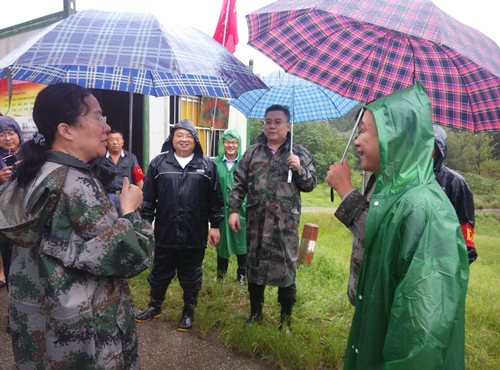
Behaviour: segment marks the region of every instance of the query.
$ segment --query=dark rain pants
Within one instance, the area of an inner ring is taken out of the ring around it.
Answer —
[[[155,248],[153,267],[147,279],[150,285],[153,287],[166,290],[177,272],[178,279],[181,286],[184,291],[197,292],[201,291],[202,281],[202,264],[205,253],[205,247],[201,248],[188,248],[184,249],[164,248]]]
[[[279,287],[278,290],[278,301],[281,305],[286,306],[291,306],[295,305],[296,301],[296,285],[295,283],[290,286],[285,288]],[[264,285],[256,285],[258,284],[248,282],[248,290],[251,296],[259,296],[263,294],[266,286]]]

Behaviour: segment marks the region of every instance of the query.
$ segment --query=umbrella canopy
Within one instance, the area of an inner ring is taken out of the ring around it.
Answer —
[[[341,97],[339,94],[303,79],[291,75],[281,71],[275,71],[262,80],[270,89],[258,89],[249,91],[243,94],[237,99],[231,99],[228,103],[241,111],[246,117],[260,118],[264,118],[266,109],[273,104],[277,104],[289,106],[291,114],[291,122],[296,123],[316,120],[343,117],[360,102]]]
[[[414,84],[418,79],[426,87],[433,106],[433,123],[475,132],[500,131],[500,48],[490,39],[478,31],[457,21],[427,0],[280,0],[247,16],[249,31],[249,44],[268,56],[286,71],[330,89],[348,98],[363,101],[373,100]]]
[[[191,27],[170,25],[163,27],[152,14],[115,12],[95,10],[84,10],[46,28],[0,60],[0,78],[7,78],[7,67],[11,67],[11,79],[35,82],[48,85],[59,82],[70,82],[89,88],[130,91],[130,71],[133,70],[134,88],[135,93],[157,96],[174,95],[201,95],[234,98],[251,89],[267,87],[249,69],[217,42],[207,35]]]

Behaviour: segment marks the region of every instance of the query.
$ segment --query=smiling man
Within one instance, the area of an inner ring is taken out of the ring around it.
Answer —
[[[247,275],[250,298],[251,312],[247,325],[261,320],[264,301],[265,285],[278,286],[278,300],[281,305],[281,315],[280,328],[285,327],[290,330],[292,309],[296,301],[296,268],[299,252],[298,230],[301,208],[300,192],[311,192],[317,184],[317,174],[314,168],[314,156],[299,144],[293,144],[291,154],[290,115],[288,108],[280,105],[273,105],[266,109],[264,131],[257,139],[257,143],[253,145],[245,152],[234,173],[233,191],[230,196],[230,213],[229,224],[232,230],[236,232],[242,227],[238,213],[246,195],[248,267]],[[289,166],[293,168],[292,182],[287,182]]]
[[[214,162],[208,157],[204,155],[196,129],[190,120],[183,119],[172,127],[169,137],[162,147],[162,153],[152,160],[147,172],[144,187],[144,200],[141,210],[141,216],[152,223],[155,219],[155,251],[153,267],[147,279],[151,287],[149,309],[135,317],[137,322],[143,322],[161,316],[162,306],[168,286],[176,274],[183,290],[184,308],[178,327],[179,332],[191,330],[203,276],[201,268],[207,244],[211,246],[217,245],[220,239],[219,224],[223,219],[222,213],[223,202],[217,168]],[[210,231],[208,226],[210,221]]]
[[[375,172],[376,185],[370,201],[366,222],[364,259],[357,289],[354,314],[345,357],[344,369],[464,369],[465,301],[469,273],[467,252],[459,223],[453,208],[434,176],[432,154],[434,143],[430,101],[422,84],[418,82],[413,86],[389,95],[366,106],[355,144],[364,170]],[[341,189],[343,206],[352,217],[356,213],[355,200]],[[344,166],[337,162],[329,172],[330,178],[336,166]]]
[[[119,216],[121,216],[120,203],[120,195],[122,190],[124,177],[129,177],[129,161],[132,160],[132,177],[135,184],[142,190],[144,175],[142,170],[135,155],[123,149],[124,143],[123,135],[120,131],[113,129],[108,133],[106,142],[107,144],[107,151],[105,156],[96,158],[95,162],[105,166],[115,172],[116,174],[108,190],[109,192],[108,196],[118,210]]]
[[[218,142],[218,156],[213,160],[217,165],[224,203],[224,220],[220,225],[221,242],[216,246],[217,254],[217,280],[221,281],[225,278],[228,268],[230,256],[235,254],[238,262],[237,277],[238,285],[245,285],[244,280],[246,275],[247,259],[246,232],[246,202],[245,200],[239,210],[239,215],[241,228],[237,234],[231,230],[228,223],[229,215],[229,197],[232,189],[234,178],[233,174],[242,156],[240,143],[241,138],[237,130],[232,129],[227,131]]]

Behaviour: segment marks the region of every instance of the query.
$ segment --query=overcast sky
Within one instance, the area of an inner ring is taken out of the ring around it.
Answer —
[[[149,12],[155,14],[161,23],[187,24],[213,36],[220,12],[223,0],[98,0],[76,0],[76,10],[92,9],[115,10],[137,12]],[[433,0],[436,5],[458,20],[481,31],[500,45],[500,29],[499,22],[500,0]],[[246,45],[248,37],[245,15],[264,6],[273,2],[272,0],[238,0],[237,4],[238,12],[238,27],[240,43],[237,45],[235,54],[243,63],[248,64],[249,59],[254,59],[254,72],[265,76],[279,67],[256,50]],[[0,23],[0,29],[63,10],[63,0],[2,0],[2,17]]]

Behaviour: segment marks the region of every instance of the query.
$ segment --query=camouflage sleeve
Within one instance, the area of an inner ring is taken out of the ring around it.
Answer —
[[[211,159],[207,157],[209,165],[211,169],[212,174],[210,177],[209,188],[207,189],[208,197],[209,217],[210,223],[212,228],[219,228],[219,224],[224,218],[222,211],[224,205],[218,171],[216,164]]]
[[[155,217],[157,197],[155,182],[155,173],[156,175],[155,161],[153,161],[148,168],[144,182],[142,192],[143,190],[143,202],[141,208],[141,216],[152,224]]]
[[[147,221],[142,219],[138,213],[134,212],[126,215],[122,218],[118,218],[117,212],[98,181],[91,177],[80,176],[71,180],[70,175],[64,185],[59,204],[54,212],[50,234],[40,248],[42,253],[59,259],[65,267],[81,270],[97,276],[108,276],[130,278],[138,274],[149,267],[153,256],[154,238],[152,225]]]
[[[304,154],[299,152],[297,155],[299,156],[301,165],[298,171],[294,171],[292,177],[299,191],[304,192],[310,192],[316,187],[317,183],[318,176],[315,170],[314,165],[315,160],[314,156],[304,150]]]
[[[233,174],[233,185],[229,200],[229,212],[234,213],[238,212],[247,194],[248,190],[248,170],[252,156],[252,150],[247,150],[243,155],[236,168]]]
[[[366,223],[369,207],[369,201],[354,188],[347,192],[334,215],[357,237],[364,239]]]

